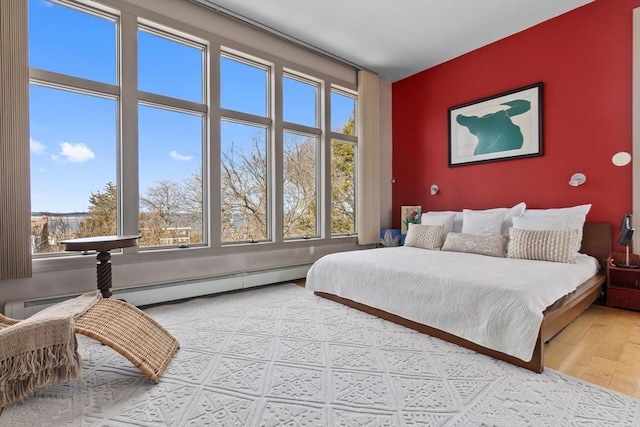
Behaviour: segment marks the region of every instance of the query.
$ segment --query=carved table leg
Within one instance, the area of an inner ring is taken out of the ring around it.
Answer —
[[[110,252],[106,251],[102,251],[98,253],[96,258],[99,262],[97,264],[97,285],[102,294],[103,298],[108,298],[112,295],[111,288],[112,284],[111,271]]]

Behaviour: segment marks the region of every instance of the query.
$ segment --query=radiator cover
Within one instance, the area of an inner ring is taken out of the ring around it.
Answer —
[[[123,299],[136,306],[143,306],[179,300],[271,284],[301,279],[305,278],[311,264],[249,272],[245,272],[202,279],[160,284],[139,286],[127,288],[113,288],[113,298]],[[4,315],[16,319],[24,319],[43,309],[81,294],[70,294],[37,299],[6,302],[4,309]]]

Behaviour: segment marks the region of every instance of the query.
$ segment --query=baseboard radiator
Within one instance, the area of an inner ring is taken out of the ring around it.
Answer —
[[[152,285],[139,286],[127,288],[113,288],[113,298],[123,299],[136,306],[143,306],[179,300],[277,283],[296,280],[305,278],[311,264],[232,274],[203,279]],[[41,310],[55,304],[80,295],[81,294],[71,294],[52,297],[29,300],[6,302],[4,309],[4,314],[9,317],[17,319],[24,319]]]

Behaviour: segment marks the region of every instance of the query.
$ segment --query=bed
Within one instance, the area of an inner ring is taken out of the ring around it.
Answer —
[[[544,364],[543,345],[578,316],[601,295],[606,276],[600,267],[609,254],[611,242],[611,224],[585,222],[580,253],[575,264],[571,264],[490,257],[484,255],[428,250],[405,247],[372,249],[327,255],[316,262],[307,275],[306,286],[317,295],[340,303],[536,372],[542,372]],[[489,278],[483,284],[470,286],[469,276]],[[424,271],[429,271],[427,280],[423,277]],[[454,284],[461,279],[462,285]]]

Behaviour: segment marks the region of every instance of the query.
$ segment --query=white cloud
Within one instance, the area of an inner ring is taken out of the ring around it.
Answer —
[[[37,141],[32,138],[30,138],[30,152],[37,155],[44,154],[46,150],[46,146],[43,144]]]
[[[73,163],[82,163],[88,160],[95,158],[94,152],[84,143],[78,143],[74,144],[67,142],[63,142],[61,145],[61,152],[57,155],[53,155],[52,158],[57,161],[61,157],[63,157],[63,161]]]
[[[172,150],[169,154],[171,158],[175,159],[173,160],[184,161],[188,161],[192,159],[194,157],[190,156],[186,156],[179,153],[175,150]]]

